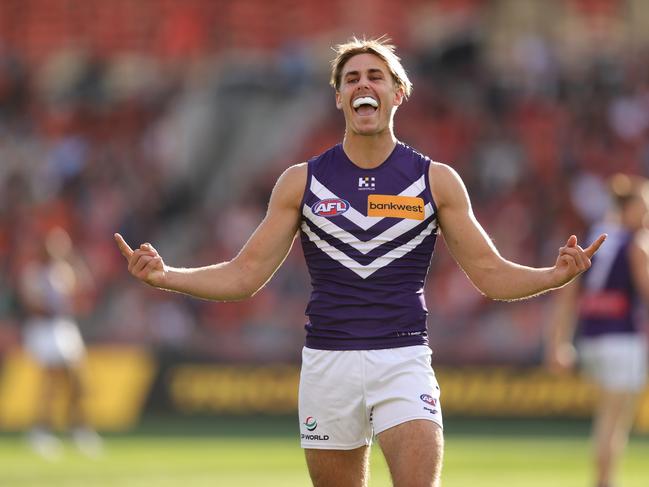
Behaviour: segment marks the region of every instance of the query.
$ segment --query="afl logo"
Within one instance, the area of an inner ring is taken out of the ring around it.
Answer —
[[[350,206],[349,202],[343,199],[336,198],[327,199],[321,200],[312,205],[311,209],[314,214],[323,217],[331,217],[339,215],[347,211]]]
[[[421,396],[420,394],[420,399],[424,402],[432,406],[436,406],[437,400],[430,395],[428,394],[422,394]]]

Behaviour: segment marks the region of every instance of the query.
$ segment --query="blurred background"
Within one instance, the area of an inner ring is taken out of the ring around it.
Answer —
[[[328,83],[331,46],[355,36],[391,36],[414,84],[413,97],[396,113],[397,138],[435,159],[452,165],[466,182],[477,216],[505,257],[530,266],[548,266],[571,232],[580,235],[606,210],[604,179],[618,171],[649,176],[649,4],[646,0],[359,0],[354,2],[306,0],[1,0],[0,5],[0,355],[0,429],[17,430],[29,423],[34,374],[20,346],[24,315],[16,291],[20,274],[49,229],[63,227],[90,270],[94,284],[80,297],[78,318],[89,352],[91,418],[100,429],[126,431],[151,414],[166,413],[178,416],[259,413],[293,414],[309,280],[298,244],[267,287],[251,300],[239,303],[212,303],[148,289],[131,278],[111,236],[118,230],[132,244],[148,241],[174,266],[200,266],[232,258],[262,218],[272,186],[283,169],[317,154],[342,139],[344,125]],[[506,304],[488,301],[475,291],[440,241],[433,259],[426,291],[431,346],[450,415],[587,417],[592,398],[588,388],[575,377],[551,378],[540,369],[543,333],[549,315],[550,297]]]

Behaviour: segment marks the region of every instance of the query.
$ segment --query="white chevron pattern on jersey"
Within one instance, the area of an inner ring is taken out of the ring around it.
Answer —
[[[342,216],[346,217],[350,221],[365,231],[386,217],[369,217],[362,214],[351,206]],[[313,176],[311,178],[310,189],[312,193],[322,200],[325,199],[335,198],[339,199],[339,196],[335,194],[328,189]],[[422,193],[426,187],[425,176],[423,175],[400,193],[399,196],[408,196],[415,197]]]
[[[395,260],[402,257],[414,249],[429,235],[436,229],[437,225],[436,219],[433,219],[425,229],[418,235],[404,244],[379,257],[367,265],[362,265],[349,256],[318,237],[309,227],[306,222],[302,222],[301,229],[316,246],[332,258],[358,275],[363,279],[365,279],[377,271],[386,266]]]
[[[329,219],[314,214],[308,205],[304,205],[303,210],[303,214],[306,218],[323,231],[342,242],[349,245],[364,255],[383,244],[396,238],[422,223],[420,220],[408,219],[403,219],[399,222],[378,235],[367,241],[362,241],[357,238],[334,223]],[[428,218],[432,215],[433,211],[432,205],[429,203],[424,206],[424,219]]]

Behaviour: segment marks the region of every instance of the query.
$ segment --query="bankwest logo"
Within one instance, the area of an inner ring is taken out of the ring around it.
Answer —
[[[416,197],[388,195],[373,195],[368,195],[368,210],[367,215],[371,217],[389,217],[410,219],[419,220],[424,220],[424,202],[422,198]]]

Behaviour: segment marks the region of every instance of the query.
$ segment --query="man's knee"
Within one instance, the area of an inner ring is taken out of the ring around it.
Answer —
[[[310,476],[314,487],[366,487],[368,480],[369,465],[368,447],[364,446],[353,450],[329,450],[305,449],[305,455]]]
[[[395,487],[407,486],[438,487],[440,480],[442,467],[444,439],[441,427],[432,421],[424,420],[416,420],[403,423],[387,430],[378,435],[379,442],[385,456]]]

